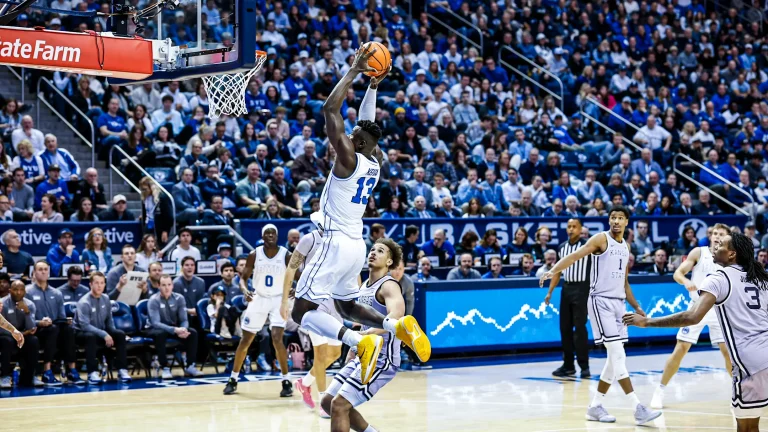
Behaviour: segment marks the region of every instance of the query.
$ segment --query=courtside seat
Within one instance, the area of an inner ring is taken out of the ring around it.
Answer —
[[[247,304],[244,299],[244,295],[237,295],[239,296],[235,296],[232,300],[232,305],[237,308],[240,313],[244,312],[247,308]]]
[[[126,303],[111,300],[112,308],[113,320],[116,328],[123,331],[128,337],[127,342],[131,345],[141,345],[151,343],[151,339],[146,338],[139,334],[137,322],[131,308]]]
[[[215,360],[220,352],[233,352],[240,340],[240,337],[234,336],[230,339],[224,338],[217,334],[210,332],[211,324],[207,311],[207,307],[209,302],[209,298],[203,298],[197,302],[195,306],[200,322],[202,328],[205,334],[205,338],[208,343],[208,353],[203,363],[203,367],[212,361],[217,374],[219,372],[218,365]]]

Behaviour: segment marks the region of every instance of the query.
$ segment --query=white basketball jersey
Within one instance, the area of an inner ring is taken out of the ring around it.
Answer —
[[[333,174],[329,177],[320,199],[320,212],[322,216],[322,227],[325,232],[337,231],[353,239],[362,239],[363,224],[362,217],[369,199],[379,180],[380,167],[378,161],[367,158],[357,152],[357,165],[355,170],[349,178],[342,179],[337,177]]]
[[[285,258],[288,250],[280,245],[277,254],[272,258],[268,258],[265,253],[263,245],[256,248],[256,257],[252,279],[252,284],[255,288],[256,293],[262,297],[271,297],[282,296],[284,279],[287,267],[285,262]]]
[[[380,313],[386,316],[388,312],[385,305],[380,303],[376,298],[376,294],[381,286],[386,282],[390,280],[397,282],[392,276],[387,275],[372,283],[369,287],[369,280],[364,281],[360,288],[360,295],[357,300],[357,302],[370,306]],[[377,363],[377,367],[385,367],[386,363],[390,363],[395,366],[400,367],[400,342],[393,334],[387,333],[382,335],[384,342]],[[363,325],[362,329],[368,329],[369,327]]]
[[[696,264],[692,270],[691,280],[698,290],[701,286],[707,276],[713,274],[718,270],[723,268],[714,262],[714,259],[709,247],[704,247],[699,247],[700,253],[700,257]],[[696,301],[699,297],[698,291],[690,291],[689,293],[692,300]]]
[[[626,241],[618,242],[611,236],[609,232],[603,232],[607,240],[607,249],[602,253],[598,255],[593,254],[592,258],[590,284],[590,294],[594,296],[622,299],[626,298],[625,281],[630,252]]]

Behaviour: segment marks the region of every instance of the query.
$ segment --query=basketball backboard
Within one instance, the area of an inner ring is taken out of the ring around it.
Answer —
[[[111,84],[128,84],[196,78],[225,73],[244,72],[253,68],[256,63],[256,34],[255,30],[256,14],[256,0],[227,0],[217,3],[223,7],[216,7],[214,1],[198,0],[179,0],[179,4],[174,9],[166,8],[155,17],[140,21],[139,24],[145,27],[143,38],[155,40],[171,40],[171,45],[180,47],[180,53],[175,62],[167,64],[155,62],[153,74],[149,77],[140,80],[110,79]]]

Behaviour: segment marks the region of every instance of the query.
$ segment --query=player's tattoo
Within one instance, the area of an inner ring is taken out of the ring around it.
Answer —
[[[1,328],[11,333],[12,333],[18,330],[0,314],[0,328]]]
[[[691,324],[690,317],[686,311],[663,317],[647,319],[646,323],[646,327],[671,327],[675,328],[684,327]]]
[[[290,260],[288,266],[290,269],[295,270],[299,268],[304,261],[305,257],[305,256],[295,251],[292,255]]]

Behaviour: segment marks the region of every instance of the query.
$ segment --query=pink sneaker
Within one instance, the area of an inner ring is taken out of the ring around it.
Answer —
[[[318,413],[320,418],[326,419],[330,419],[332,417],[323,409],[322,405],[318,407]]]
[[[306,406],[307,406],[311,409],[315,409],[315,404],[312,398],[311,386],[304,386],[301,379],[297,379],[299,380],[294,381],[294,386],[301,394],[304,402]]]

